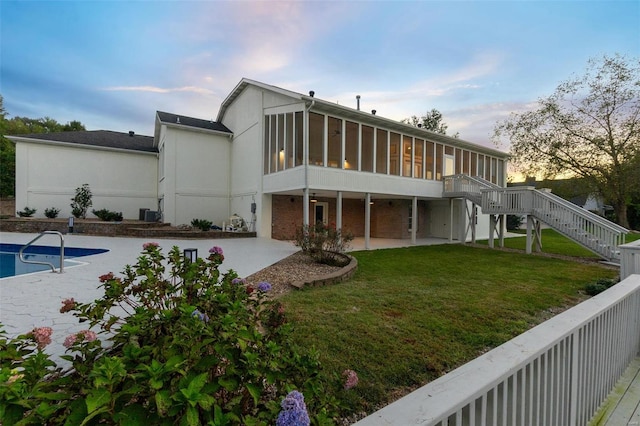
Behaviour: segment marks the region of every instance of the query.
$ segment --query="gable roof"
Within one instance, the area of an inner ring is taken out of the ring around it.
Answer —
[[[51,142],[65,144],[85,145],[90,146],[134,151],[153,152],[159,152],[154,145],[154,138],[149,136],[137,135],[132,132],[127,133],[103,130],[96,130],[94,131],[72,131],[18,135],[12,136],[6,136],[10,139],[15,141],[24,140],[38,140],[44,142]]]
[[[233,133],[225,125],[220,122],[195,118],[161,111],[157,111],[157,116],[160,122],[164,124],[178,125],[183,126],[219,132],[231,134]]]

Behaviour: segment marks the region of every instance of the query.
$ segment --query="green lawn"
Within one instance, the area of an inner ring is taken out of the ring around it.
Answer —
[[[584,297],[581,291],[585,285],[601,278],[617,277],[617,271],[604,268],[597,264],[587,264],[545,257],[459,245],[438,245],[351,253],[359,260],[359,270],[350,281],[337,285],[292,292],[281,299],[295,328],[294,338],[298,344],[318,349],[323,364],[328,372],[339,373],[345,369],[353,369],[359,374],[360,384],[346,395],[350,410],[371,412],[399,397],[525,331],[549,316],[549,310],[578,303]]]

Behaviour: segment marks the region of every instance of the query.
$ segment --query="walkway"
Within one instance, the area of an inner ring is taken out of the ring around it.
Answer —
[[[629,366],[608,397],[603,403],[600,409],[588,426],[636,426],[640,425],[640,357],[634,360]]]

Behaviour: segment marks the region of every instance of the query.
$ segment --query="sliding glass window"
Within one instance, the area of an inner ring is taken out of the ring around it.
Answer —
[[[285,135],[285,149],[286,161],[285,168],[294,168],[294,119],[293,121],[294,113],[287,113],[285,117],[286,126]]]
[[[264,135],[263,158],[263,174],[269,174],[270,170],[270,154],[269,156],[270,148],[270,116],[265,114],[264,119]]]
[[[439,144],[436,144],[436,158],[435,165],[436,163],[435,175],[435,179],[438,180],[442,180],[443,168],[443,145]]]

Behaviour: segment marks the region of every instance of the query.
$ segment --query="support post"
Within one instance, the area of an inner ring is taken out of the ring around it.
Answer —
[[[450,197],[449,202],[450,215],[449,222],[449,237],[448,241],[451,242],[453,241],[453,209],[454,211],[453,205],[454,199]]]
[[[309,190],[308,188],[304,188],[303,193],[303,225],[308,227],[309,223]]]
[[[369,250],[370,246],[370,222],[371,200],[371,194],[366,192],[365,197],[365,227],[364,231],[365,235],[365,250]]]
[[[342,195],[343,195],[342,191],[337,191],[336,202],[336,229],[341,232],[342,232]]]
[[[412,216],[411,239],[411,245],[415,245],[417,241],[417,239],[418,217],[417,198],[415,195],[412,200]]]
[[[489,237],[488,244],[490,248],[494,248],[494,236],[496,225],[496,215],[492,214],[489,215],[490,222]]]

